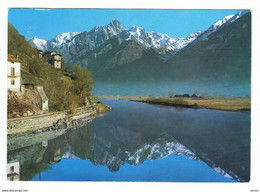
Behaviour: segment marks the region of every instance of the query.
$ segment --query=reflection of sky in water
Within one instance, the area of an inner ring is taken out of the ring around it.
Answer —
[[[127,163],[120,167],[119,171],[111,172],[106,166],[94,165],[89,161],[78,159],[63,159],[60,163],[53,165],[49,171],[45,171],[41,173],[41,179],[45,181],[57,181],[61,180],[74,181],[164,181],[187,182],[189,181],[194,182],[201,181],[208,182],[236,182],[234,179],[226,178],[216,172],[203,162],[199,161],[192,160],[185,156],[171,155],[166,158],[159,159],[155,160],[147,160],[142,164],[135,166],[130,165]],[[39,173],[33,179],[33,181],[39,181]]]
[[[170,107],[136,102],[116,100],[101,100],[114,109],[107,113],[103,117],[95,119],[92,124],[74,130],[48,141],[48,146],[43,149],[41,143],[9,153],[9,160],[22,156],[21,172],[22,180],[43,180],[86,181],[177,181],[204,182],[208,181],[223,182],[237,182],[225,176],[230,175],[238,181],[248,181],[250,173],[250,112],[230,112],[202,109],[194,109]]]

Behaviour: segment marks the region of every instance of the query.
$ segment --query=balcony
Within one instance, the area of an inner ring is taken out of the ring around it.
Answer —
[[[16,72],[17,73],[12,73],[10,72],[6,75],[10,78],[15,78],[20,77],[20,73]]]

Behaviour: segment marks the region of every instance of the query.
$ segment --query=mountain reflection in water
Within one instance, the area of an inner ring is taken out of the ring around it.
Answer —
[[[14,159],[20,159],[21,172],[20,177],[21,180],[31,180],[38,174],[44,171],[47,171],[64,159],[76,159],[89,160],[94,165],[106,165],[111,172],[119,172],[122,165],[129,164],[135,166],[141,165],[147,160],[152,160],[165,158],[171,155],[184,155],[198,162],[202,161],[209,165],[213,170],[227,178],[232,178],[238,181],[248,181],[250,177],[249,169],[250,155],[250,112],[224,112],[199,109],[199,110],[152,105],[127,101],[123,101],[103,100],[114,109],[105,116],[95,120],[91,125],[70,131],[63,135],[44,143],[39,143],[32,146],[8,152],[8,162]],[[176,165],[168,164],[169,168]],[[169,180],[165,179],[165,181],[175,181]]]

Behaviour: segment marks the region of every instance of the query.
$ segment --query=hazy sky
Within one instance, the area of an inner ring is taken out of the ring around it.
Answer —
[[[49,40],[53,38],[57,35],[66,32],[79,32],[91,30],[95,26],[108,25],[110,21],[114,19],[119,20],[124,27],[129,28],[134,25],[136,25],[144,28],[147,32],[154,31],[166,34],[172,37],[185,37],[192,33],[207,29],[210,25],[228,15],[236,14],[239,10],[148,10],[142,9],[138,10],[124,9],[48,9],[10,9],[8,15],[9,22],[28,40],[33,37],[37,37],[42,39]]]

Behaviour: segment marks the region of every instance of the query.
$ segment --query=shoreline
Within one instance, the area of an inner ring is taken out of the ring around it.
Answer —
[[[70,130],[78,128],[84,125],[90,124],[94,119],[111,110],[111,107],[101,103],[96,103],[96,104],[88,106],[77,108],[72,112],[66,111],[62,111],[47,113],[45,114],[26,117],[22,117],[10,119],[7,120],[7,151],[11,151],[17,149],[29,146],[36,143],[45,141],[59,136],[65,133]]]
[[[116,99],[122,100],[126,100],[138,102],[148,103],[153,104],[164,105],[168,106],[181,107],[197,109],[210,109],[214,110],[231,111],[250,111],[251,109],[251,99],[249,98],[203,98],[181,97],[176,97],[172,98],[166,97],[149,97],[127,96],[98,96],[98,98],[111,99],[118,100]]]

